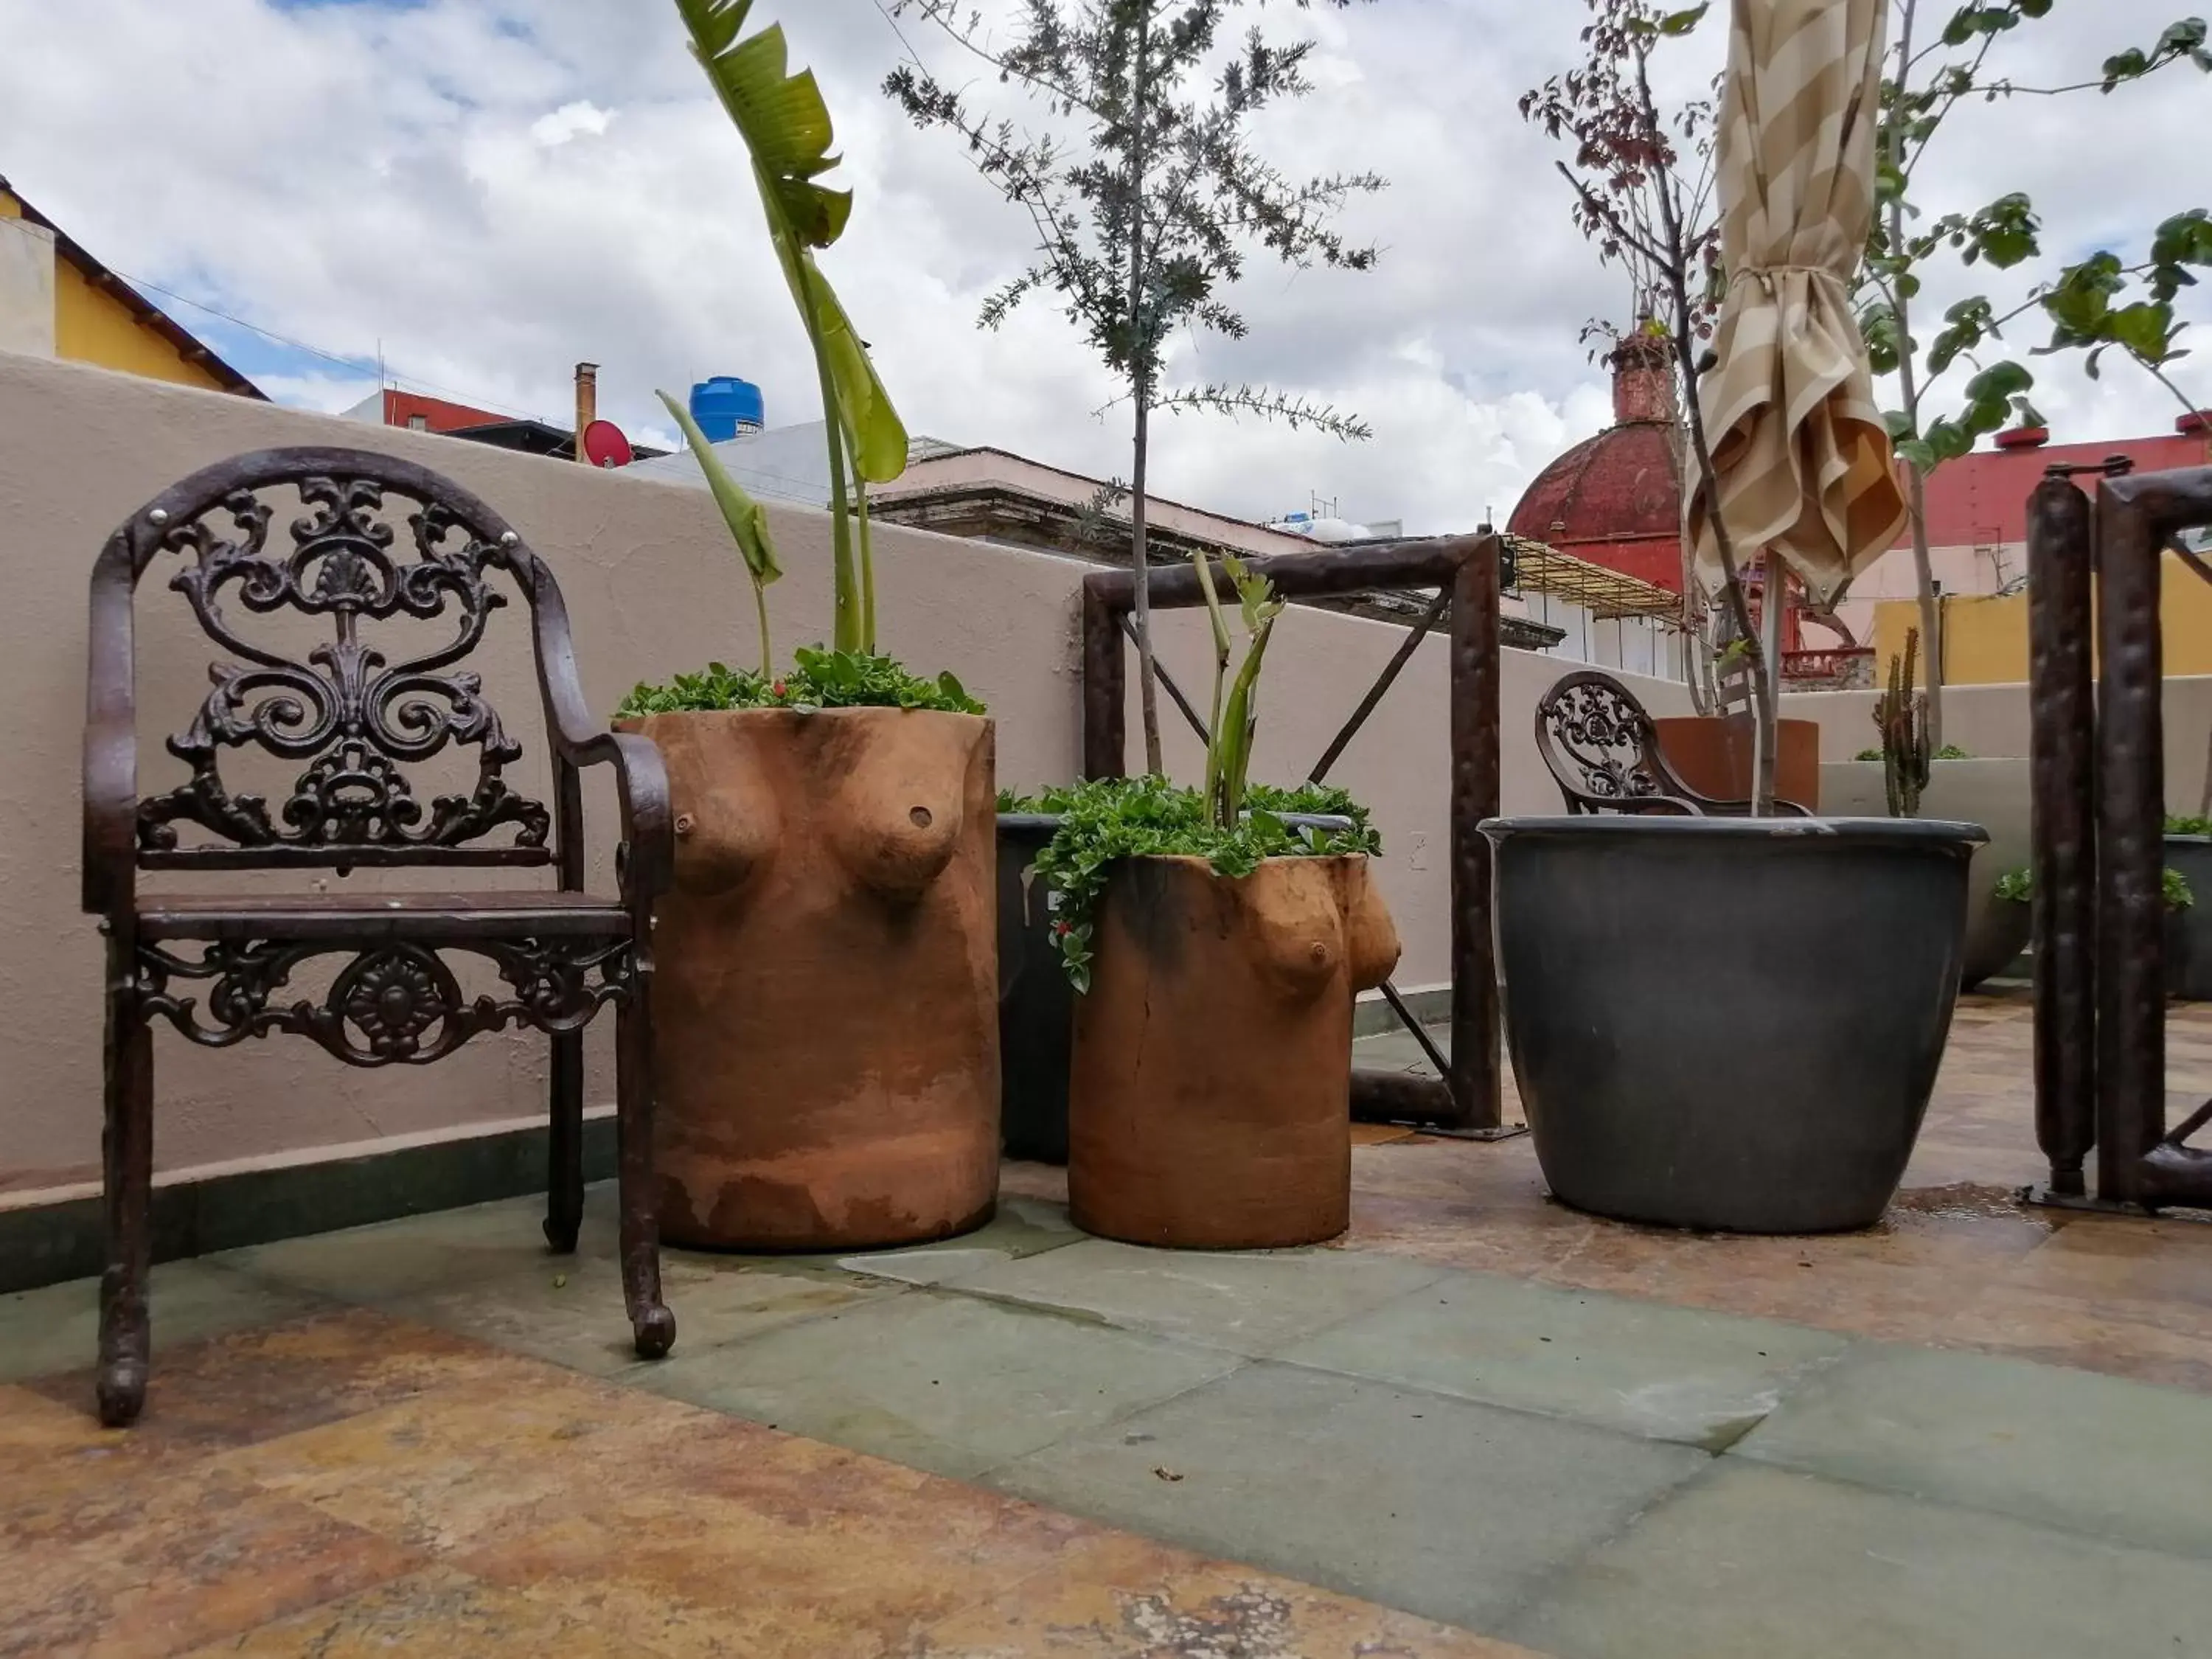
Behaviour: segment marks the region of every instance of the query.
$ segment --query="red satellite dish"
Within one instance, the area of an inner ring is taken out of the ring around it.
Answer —
[[[631,445],[618,427],[607,420],[599,419],[587,423],[583,434],[583,447],[586,458],[594,465],[603,468],[615,468],[629,465],[635,458]]]

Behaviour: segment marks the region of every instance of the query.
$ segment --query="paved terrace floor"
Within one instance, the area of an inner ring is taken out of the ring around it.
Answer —
[[[2008,1194],[2035,1174],[2025,1003],[1978,997],[1963,1006],[1923,1149],[1888,1223],[1868,1235],[1817,1240],[1725,1239],[1599,1224],[1546,1202],[1531,1149],[1360,1131],[1353,1231],[1337,1249],[1241,1257],[1148,1254],[1071,1232],[1054,1170],[1012,1164],[1000,1219],[947,1246],[833,1261],[670,1255],[678,1355],[650,1367],[629,1358],[612,1263],[609,1194],[594,1191],[582,1255],[556,1262],[536,1249],[536,1205],[500,1203],[157,1269],[158,1362],[147,1420],[128,1435],[101,1432],[88,1415],[93,1289],[79,1283],[0,1299],[0,1654],[851,1656],[885,1659],[1388,1659],[2089,1656],[2212,1656],[2212,1226],[2023,1212]],[[2171,1083],[2191,1104],[2212,1091],[2212,1010],[2176,1016]]]

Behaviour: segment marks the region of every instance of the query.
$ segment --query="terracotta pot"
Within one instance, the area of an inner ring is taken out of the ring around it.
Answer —
[[[1219,1249],[1283,1248],[1333,1238],[1348,1226],[1350,1192],[1350,1048],[1354,994],[1381,983],[1397,961],[1400,941],[1362,855],[1265,860],[1248,878],[1223,878],[1199,858],[1135,858],[1117,866],[1099,903],[1091,989],[1077,1001],[1069,1115],[1069,1187],[1073,1219],[1093,1234],[1147,1245]]]
[[[1704,795],[1721,799],[1743,800],[1751,795],[1754,751],[1753,722],[1748,714],[1666,717],[1656,720],[1662,752],[1682,781]],[[1783,718],[1777,722],[1777,795],[1816,813],[1820,808],[1820,726],[1816,721]]]
[[[999,1100],[995,953],[994,728],[986,719],[933,711],[860,708],[820,711],[757,710],[653,715],[636,724],[665,756],[677,823],[676,884],[658,908],[653,1002],[661,1231],[679,1245],[817,1250],[907,1244],[957,1234],[989,1218],[998,1174]]]

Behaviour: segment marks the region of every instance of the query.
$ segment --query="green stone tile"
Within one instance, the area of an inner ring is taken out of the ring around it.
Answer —
[[[905,1249],[834,1257],[835,1265],[844,1271],[911,1285],[935,1285],[957,1279],[1010,1261],[1018,1260],[1078,1243],[1085,1237],[1068,1219],[1066,1205],[1012,1196],[1000,1200],[995,1217],[982,1228],[958,1237]]]
[[[1621,1431],[1719,1449],[1753,1427],[1800,1380],[1844,1352],[1846,1339],[1801,1327],[1540,1285],[1497,1275],[1455,1273],[1378,1309],[1354,1317],[1277,1352],[1285,1361],[1580,1420]]]
[[[654,1362],[638,1361],[616,1261],[580,1253],[574,1258],[544,1257],[529,1269],[455,1282],[378,1301],[380,1309],[595,1376],[616,1376]],[[893,1294],[894,1287],[830,1275],[787,1262],[669,1251],[662,1258],[663,1298],[678,1318],[678,1355],[697,1354],[776,1328]]]
[[[1738,1455],[1905,1494],[1990,1510],[2111,1540],[2212,1559],[2212,1397],[2080,1370],[1975,1353],[1865,1345],[1796,1396],[1734,1449]]]
[[[1563,1659],[2203,1659],[2212,1653],[2212,1577],[2203,1563],[2106,1544],[2014,1521],[1729,1459],[1547,1587],[1539,1599],[1492,1632]]]
[[[922,1291],[908,1292],[702,1353],[686,1352],[635,1376],[640,1387],[939,1474],[965,1478],[1078,1432],[1091,1430],[1221,1375],[1239,1363],[1235,1356],[987,1301]]]
[[[1443,1269],[1389,1255],[1323,1249],[1270,1252],[1221,1253],[1156,1250],[1092,1238],[1038,1255],[987,1268],[957,1280],[957,1291],[1090,1316],[1110,1324],[1259,1356],[1330,1325],[1408,1293],[1441,1277]]]
[[[151,1326],[155,1353],[179,1343],[281,1322],[316,1306],[316,1299],[299,1291],[263,1284],[206,1262],[184,1261],[156,1266],[151,1273],[149,1298]],[[99,1280],[82,1279],[0,1297],[0,1383],[88,1368],[97,1361]]]
[[[407,1297],[520,1273],[559,1273],[571,1258],[554,1256],[542,1232],[544,1200],[532,1195],[228,1251],[206,1259],[270,1283],[294,1286],[352,1303],[379,1306]],[[617,1246],[611,1226],[592,1226],[588,1212],[579,1255],[611,1257]]]
[[[990,1473],[986,1485],[1222,1559],[1241,1561],[1430,1618],[1484,1630],[1532,1593],[1545,1577],[1609,1537],[1670,1489],[1711,1466],[1702,1452],[1486,1406],[1262,1361],[1100,1431],[1077,1437]]]

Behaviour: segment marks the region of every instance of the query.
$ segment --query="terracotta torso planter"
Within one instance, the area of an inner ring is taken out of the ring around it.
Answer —
[[[980,1224],[992,1213],[998,1170],[999,1098],[994,884],[994,733],[988,720],[933,711],[866,708],[660,714],[635,723],[665,755],[677,819],[677,884],[659,906],[653,1003],[661,1233],[673,1244],[789,1249],[866,1248],[945,1237]]]
[[[1362,856],[1268,859],[1246,878],[1222,878],[1195,857],[1129,860],[1116,869],[1099,906],[1091,990],[1078,999],[1070,1103],[1069,1183],[1073,1219],[1089,1232],[1146,1245],[1223,1249],[1285,1247],[1331,1238],[1348,1226],[1350,1042],[1354,993],[1380,983],[1397,961],[1399,940]]]

